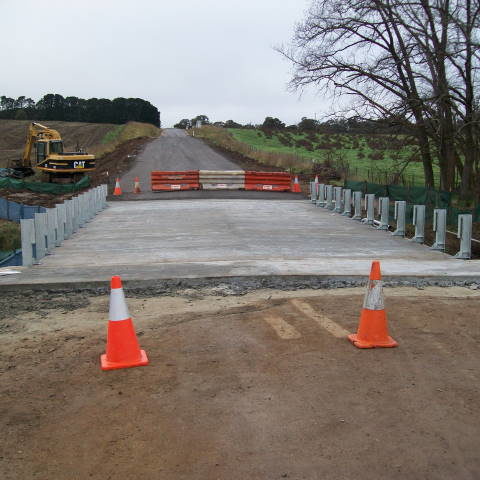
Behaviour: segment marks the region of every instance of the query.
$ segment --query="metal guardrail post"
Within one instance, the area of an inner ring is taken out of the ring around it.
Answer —
[[[98,213],[103,209],[102,194],[102,188],[101,186],[97,186],[95,192],[96,190],[96,213]]]
[[[415,226],[415,233],[414,237],[409,240],[418,243],[424,243],[425,219],[425,205],[414,205],[413,210],[413,223]]]
[[[374,210],[375,194],[366,194],[365,197],[365,208],[367,216],[361,220],[363,222],[361,223],[365,223],[368,225],[373,225],[374,223]]]
[[[447,209],[434,209],[433,220],[433,229],[436,233],[435,238],[435,242],[430,248],[434,250],[444,251],[446,246],[446,225]]]
[[[361,212],[362,192],[360,191],[354,191],[353,194],[354,216],[350,219],[361,221],[362,217],[361,216]]]
[[[389,201],[389,197],[381,197],[380,196],[379,201],[380,224],[377,227],[378,230],[388,230],[389,222],[389,207],[390,203]]]
[[[91,211],[90,192],[86,192],[82,195],[84,196],[85,208],[85,222],[89,222],[91,219],[92,218]]]
[[[53,208],[49,208],[46,213],[47,215],[47,230],[46,234],[47,238],[47,253],[51,253],[56,244],[56,231],[57,225],[56,210]]]
[[[344,210],[342,214],[344,216],[348,216],[348,218],[351,214],[352,200],[352,190],[350,189],[344,189],[343,192],[343,198]]]
[[[316,189],[315,182],[311,181],[309,185],[310,185],[310,199],[312,203],[315,203],[316,201]]]
[[[66,207],[65,203],[56,205],[57,215],[57,241],[56,245],[59,247],[65,238],[66,213]]]
[[[89,218],[90,220],[94,218],[96,214],[95,197],[94,198],[95,192],[93,189],[88,192],[87,192],[89,208]]]
[[[45,256],[47,251],[46,249],[47,241],[46,237],[47,233],[47,213],[34,213],[35,237],[35,259],[37,263]]]
[[[333,186],[331,185],[326,185],[326,203],[325,208],[332,210],[334,209],[333,198]]]
[[[453,257],[460,259],[471,259],[472,229],[472,214],[459,214],[458,217],[458,229],[457,236],[460,240],[460,249],[458,253]]]
[[[82,194],[78,196],[78,213],[79,227],[82,228],[85,224],[87,220],[86,215],[85,196],[86,195]]]
[[[319,184],[319,189],[317,201],[316,206],[319,207],[325,207],[326,202],[325,201],[325,189],[326,185],[324,184]]]
[[[395,208],[394,217],[397,222],[396,230],[391,234],[394,236],[400,236],[405,237],[406,213],[406,201],[395,201]]]
[[[73,203],[73,232],[75,232],[79,229],[81,225],[80,208],[80,198],[77,196],[72,199]]]
[[[21,237],[22,261],[22,265],[28,267],[33,265],[34,261],[34,257],[33,246],[35,243],[35,221],[32,219],[20,219]]]
[[[102,197],[103,204],[103,208],[106,208],[107,206],[108,187],[108,185],[107,184],[103,184],[102,187],[103,199]]]
[[[334,212],[342,214],[343,210],[342,199],[342,194],[343,188],[341,187],[334,187],[335,195],[335,205]]]
[[[66,212],[65,213],[65,222],[64,239],[68,239],[73,233],[73,200],[65,200],[64,204]]]

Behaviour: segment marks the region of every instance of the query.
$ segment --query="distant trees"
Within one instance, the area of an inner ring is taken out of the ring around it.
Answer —
[[[318,129],[319,123],[317,120],[304,117],[303,116],[301,120],[298,124],[298,129],[306,131],[315,131]]]
[[[440,169],[440,188],[451,191],[455,186],[455,175],[461,179],[461,191],[464,198],[473,195],[480,197],[480,84],[478,73],[480,66],[480,0],[361,0],[351,3],[340,0],[313,0],[304,21],[298,26],[290,47],[278,50],[291,60],[295,70],[290,86],[298,90],[308,85],[315,85],[319,90],[343,99],[337,102],[337,114],[362,118],[397,119],[416,136],[421,155],[427,186],[434,186],[433,163],[437,158]]]
[[[197,126],[197,122],[199,122],[201,126],[202,125],[210,125],[210,121],[208,116],[203,114],[202,115],[198,115],[192,119],[188,119],[184,118],[174,125],[174,128],[185,129],[194,128]]]
[[[207,116],[203,114],[201,115],[199,115],[194,118],[190,120],[192,126],[196,128],[197,122],[200,122],[200,125],[209,125],[210,123],[208,116]]]
[[[174,125],[174,128],[183,129],[188,129],[192,127],[191,121],[188,119],[182,119],[181,121]]]
[[[262,128],[269,130],[275,130],[284,129],[285,127],[285,123],[284,123],[280,120],[278,118],[270,117],[266,117],[262,125]]]
[[[242,125],[230,119],[225,122],[225,128],[242,128]]]
[[[113,100],[102,98],[91,98],[87,100],[73,96],[64,97],[58,94],[47,94],[35,103],[32,99],[22,96],[15,99],[4,96],[0,96],[0,118],[42,120],[54,120],[83,122],[124,124],[129,121],[138,121],[160,126],[160,113],[157,108],[147,101],[139,98],[126,98],[120,97]]]

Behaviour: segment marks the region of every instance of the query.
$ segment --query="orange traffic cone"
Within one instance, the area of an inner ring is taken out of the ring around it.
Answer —
[[[291,190],[293,193],[301,193],[301,189],[298,180],[298,176],[295,176],[295,179],[293,184]]]
[[[348,339],[358,348],[391,347],[395,347],[399,344],[388,335],[386,313],[384,308],[383,289],[383,283],[381,279],[380,265],[380,261],[373,261],[368,285],[361,314],[357,333],[349,335]]]
[[[318,184],[319,183],[318,179],[318,175],[316,175],[314,181],[315,184]]]
[[[106,354],[101,355],[101,370],[109,370],[148,365],[149,362],[145,351],[140,349],[132,320],[129,315],[125,299],[120,276],[113,276],[111,280],[111,288],[109,318],[107,340]]]
[[[117,196],[122,195],[122,191],[120,185],[120,181],[118,177],[116,180],[115,188],[113,194],[113,195]]]
[[[141,193],[140,184],[138,176],[134,178],[134,188],[133,193]]]

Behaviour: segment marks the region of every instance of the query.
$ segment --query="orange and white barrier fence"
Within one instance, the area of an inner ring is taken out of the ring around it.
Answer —
[[[293,178],[291,174],[286,172],[265,172],[225,170],[226,171],[208,170],[201,170],[197,171],[151,171],[151,187],[152,191],[191,190],[195,189],[216,190],[237,190],[274,191],[279,192],[286,191],[301,192],[297,176],[292,184]]]
[[[291,174],[284,172],[263,172],[247,171],[245,174],[245,190],[270,191],[291,191],[291,186],[292,178]]]
[[[195,190],[200,188],[199,177],[199,171],[151,171],[151,190],[155,191]]]

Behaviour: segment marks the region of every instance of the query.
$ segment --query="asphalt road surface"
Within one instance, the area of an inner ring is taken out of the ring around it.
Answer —
[[[137,159],[132,169],[121,177],[121,184],[123,192],[132,192],[135,177],[139,177],[142,191],[146,192],[150,190],[150,172],[154,170],[173,171],[196,170],[200,169],[213,170],[241,170],[242,168],[212,149],[200,140],[187,135],[183,129],[165,129],[161,137],[149,143]]]

